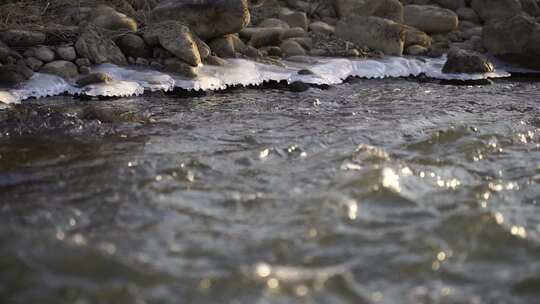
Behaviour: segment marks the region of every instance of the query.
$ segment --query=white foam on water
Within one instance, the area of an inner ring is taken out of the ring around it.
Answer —
[[[221,90],[230,86],[243,85],[259,85],[269,81],[285,81],[289,83],[296,81],[319,85],[326,84],[330,85],[339,84],[349,77],[374,78],[403,77],[411,77],[418,76],[423,74],[431,78],[451,80],[475,80],[511,76],[507,71],[499,70],[493,73],[479,74],[442,74],[442,68],[446,60],[444,56],[439,58],[405,57],[389,57],[382,59],[311,58],[301,61],[284,61],[284,66],[270,65],[242,59],[231,59],[223,66],[203,66],[198,69],[198,76],[194,79],[187,79],[178,75],[132,67],[122,67],[110,64],[104,64],[93,68],[91,72],[102,72],[110,74],[115,81],[102,84],[92,84],[81,89],[69,82],[57,76],[37,73],[30,79],[17,88],[6,91],[0,90],[0,101],[7,103],[16,103],[31,97],[42,97],[58,95],[63,93],[93,96],[127,96],[140,95],[147,91],[170,91],[177,87],[188,90]],[[309,69],[312,73],[298,73],[299,70]]]

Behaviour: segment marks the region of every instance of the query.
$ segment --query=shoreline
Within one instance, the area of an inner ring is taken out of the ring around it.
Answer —
[[[533,17],[540,14],[540,10],[516,4],[510,7],[478,0],[468,3],[449,4],[436,0],[420,5],[408,0],[329,0],[325,1],[237,0],[171,0],[151,1],[105,0],[83,0],[75,6],[66,0],[45,6],[39,1],[27,0],[0,5],[0,81],[1,101],[13,104],[27,98],[67,93],[94,96],[128,96],[141,94],[156,82],[159,90],[175,88],[210,90],[241,84],[257,85],[270,80],[330,85],[339,83],[347,77],[396,77],[424,75],[437,79],[460,79],[471,80],[508,76],[498,58],[525,68],[539,70],[536,60],[527,60],[535,55],[529,46],[535,43],[534,39],[523,37],[523,29],[540,33],[540,25]],[[509,45],[504,34],[512,34],[515,29],[519,45]],[[119,68],[104,68],[109,63]]]

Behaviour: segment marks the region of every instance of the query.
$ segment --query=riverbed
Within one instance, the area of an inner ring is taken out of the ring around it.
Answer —
[[[499,79],[489,86],[457,86],[420,78],[378,79],[353,79],[339,85],[296,93],[284,86],[242,87],[207,93],[155,92],[138,97],[91,100],[62,96],[30,100],[0,113],[0,303],[471,303],[534,303],[540,295],[540,83],[530,79]]]

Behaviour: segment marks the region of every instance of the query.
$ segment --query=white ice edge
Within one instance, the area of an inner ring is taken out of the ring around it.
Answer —
[[[111,75],[114,81],[106,84],[96,84],[78,88],[74,84],[56,76],[38,73],[17,88],[9,90],[0,90],[0,101],[6,104],[17,103],[32,97],[38,98],[63,94],[81,94],[89,96],[97,96],[120,97],[141,95],[146,91],[168,91],[178,88],[189,90],[219,90],[236,85],[259,85],[269,81],[286,81],[290,83],[296,81],[319,85],[326,84],[330,85],[339,84],[349,77],[374,78],[403,77],[418,76],[422,74],[434,79],[455,80],[476,80],[511,76],[504,70],[498,68],[496,72],[483,74],[442,74],[442,68],[446,60],[445,56],[438,58],[408,57],[389,57],[382,59],[347,59],[315,58],[309,62],[298,62],[284,61],[285,67],[264,64],[242,59],[230,59],[225,66],[203,66],[199,68],[198,78],[192,79],[186,79],[174,74],[170,74],[151,70],[145,70],[135,67],[122,67],[109,64],[103,64],[92,69],[93,72],[105,72]],[[302,75],[297,72],[303,69],[309,69],[314,74]]]

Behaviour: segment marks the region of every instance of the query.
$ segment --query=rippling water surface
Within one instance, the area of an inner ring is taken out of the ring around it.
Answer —
[[[85,101],[64,97],[37,100],[0,114],[0,302],[6,303],[397,303],[537,303],[540,292],[540,84],[531,81],[501,80],[490,86],[456,86],[397,79],[391,80],[357,80],[325,90],[313,88],[301,94],[278,89],[237,89],[193,97],[154,94],[146,97],[95,101]]]

